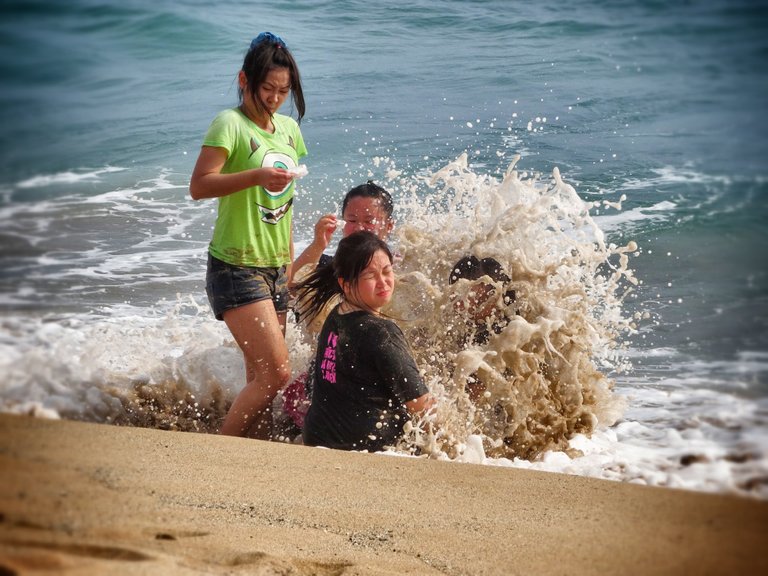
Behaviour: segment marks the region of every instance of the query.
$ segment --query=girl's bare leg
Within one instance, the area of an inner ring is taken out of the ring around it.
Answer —
[[[247,383],[235,399],[226,416],[220,430],[221,435],[246,436],[263,439],[269,439],[271,428],[271,404],[277,393],[289,380],[291,373],[285,336],[285,313],[276,314],[272,300],[265,300],[233,309],[224,313],[224,320],[244,355]]]

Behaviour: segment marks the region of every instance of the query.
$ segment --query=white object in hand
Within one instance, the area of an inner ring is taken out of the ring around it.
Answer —
[[[287,171],[291,174],[296,178],[300,178],[308,174],[308,170],[306,165],[302,164],[296,167],[287,169]]]

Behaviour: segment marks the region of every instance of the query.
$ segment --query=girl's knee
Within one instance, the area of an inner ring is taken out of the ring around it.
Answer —
[[[277,367],[277,371],[276,378],[278,382],[278,389],[282,389],[284,387],[290,382],[291,378],[291,368],[290,363],[286,362],[282,365]]]
[[[289,360],[278,365],[268,368],[262,367],[260,371],[257,364],[253,371],[254,377],[248,381],[254,383],[258,388],[268,387],[270,394],[275,394],[290,382],[291,376],[291,368]]]

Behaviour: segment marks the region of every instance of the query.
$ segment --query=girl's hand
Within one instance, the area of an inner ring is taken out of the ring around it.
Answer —
[[[311,264],[313,268],[316,267],[325,249],[329,243],[337,224],[336,216],[332,214],[326,214],[317,221],[314,228],[314,237],[313,241],[294,261],[292,267],[292,274],[299,271],[306,266]],[[291,274],[289,278],[289,287],[295,282]]]
[[[221,173],[228,156],[227,150],[219,147],[203,146],[194,169],[190,182],[190,194],[193,199],[214,198],[223,197],[253,186],[260,186],[270,191],[283,191],[295,177],[285,169],[275,168],[260,168],[225,174]]]
[[[285,189],[294,178],[294,177],[291,173],[284,169],[278,168],[266,168],[255,169],[257,176],[256,184],[270,191],[277,191]]]
[[[329,244],[332,236],[337,227],[338,223],[336,216],[333,214],[326,214],[317,221],[314,228],[314,239],[313,244],[321,250],[325,250]]]
[[[427,412],[436,405],[436,400],[429,392],[417,398],[409,401],[405,403],[406,408],[410,414],[423,414]]]

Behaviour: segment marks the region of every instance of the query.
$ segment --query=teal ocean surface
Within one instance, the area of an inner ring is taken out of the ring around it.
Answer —
[[[632,482],[768,498],[768,120],[768,4],[749,0],[666,2],[588,0],[579,3],[434,0],[376,3],[359,1],[177,2],[5,1],[0,8],[0,113],[4,129],[0,134],[0,411],[112,423],[210,431],[216,407],[243,383],[241,361],[226,329],[211,316],[204,293],[205,256],[216,204],[189,200],[187,186],[203,135],[217,111],[237,104],[236,74],[251,38],[264,29],[283,35],[300,66],[308,106],[302,129],[309,152],[294,207],[297,245],[307,245],[317,216],[336,210],[346,189],[371,177],[394,191],[399,230],[419,229],[421,235],[395,239],[426,272],[438,240],[455,252],[489,245],[490,205],[519,206],[528,193],[557,189],[561,177],[589,210],[589,223],[606,243],[606,267],[619,266],[615,248],[635,244],[626,253],[632,279],[577,313],[601,336],[591,361],[611,382],[624,407],[593,411],[596,425],[592,434],[566,434],[566,441],[527,458],[486,453],[474,433],[460,439],[446,458],[575,474]],[[502,256],[554,252],[547,227],[531,223]],[[562,227],[577,229],[583,214],[563,197],[553,201]],[[465,220],[445,218],[455,195],[476,206]],[[515,194],[506,194],[502,181],[512,163],[524,184]],[[307,344],[294,334],[289,339],[298,364],[307,354]],[[616,331],[609,313],[627,319]]]

